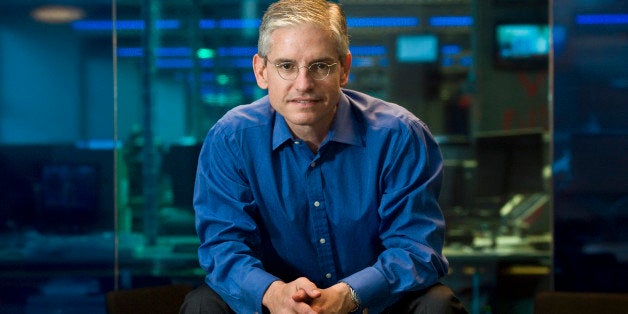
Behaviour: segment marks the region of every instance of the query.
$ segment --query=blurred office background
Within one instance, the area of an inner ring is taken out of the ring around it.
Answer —
[[[268,0],[2,0],[0,10],[0,313],[105,313],[104,296],[107,291],[183,283],[197,286],[204,276],[196,261],[196,240],[191,202],[197,156],[206,131],[229,109],[265,95],[255,84],[250,58],[256,51],[257,27]],[[544,290],[628,292],[628,167],[628,66],[628,4],[621,0],[349,0],[340,2],[347,12],[354,62],[348,87],[396,102],[410,109],[428,124],[441,145],[445,160],[445,182],[440,201],[448,222],[446,253],[453,269],[447,280],[473,313],[532,313],[534,295]]]

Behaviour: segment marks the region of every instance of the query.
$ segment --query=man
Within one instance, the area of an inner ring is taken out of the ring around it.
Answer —
[[[437,281],[448,272],[448,264],[442,252],[444,237],[444,219],[437,202],[442,178],[442,157],[436,143],[423,123],[402,107],[342,88],[347,84],[351,62],[345,16],[339,5],[321,0],[285,0],[272,4],[264,15],[259,32],[258,52],[252,59],[258,86],[268,91],[268,96],[230,111],[209,131],[199,158],[194,200],[197,232],[200,238],[199,261],[207,273],[206,284],[190,293],[181,309],[183,313],[217,313],[346,313],[354,311],[399,313],[426,310],[431,313],[465,311],[449,289]]]

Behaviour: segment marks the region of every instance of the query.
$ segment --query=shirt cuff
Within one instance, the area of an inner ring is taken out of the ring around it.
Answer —
[[[368,267],[340,281],[347,283],[353,288],[357,295],[361,308],[367,308],[373,305],[382,305],[382,302],[389,302],[391,294],[387,280],[378,270],[373,267]]]
[[[256,269],[248,274],[248,280],[243,281],[251,285],[249,288],[253,291],[256,304],[255,305],[255,312],[260,314],[264,312],[263,309],[262,301],[264,294],[270,285],[275,281],[282,280],[277,277],[272,275],[265,271],[261,269]]]

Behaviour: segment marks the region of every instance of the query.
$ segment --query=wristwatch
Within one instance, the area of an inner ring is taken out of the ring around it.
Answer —
[[[355,291],[348,283],[344,282],[341,283],[343,283],[349,288],[350,294],[351,299],[354,304],[354,306],[350,311],[350,312],[354,312],[358,310],[360,306],[360,304],[359,300]]]

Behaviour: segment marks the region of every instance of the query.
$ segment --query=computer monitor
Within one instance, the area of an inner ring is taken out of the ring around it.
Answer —
[[[542,132],[514,132],[500,134],[482,135],[475,138],[475,150],[477,165],[475,179],[475,194],[476,200],[495,209],[499,208],[511,197],[516,194],[529,194],[544,191],[543,170],[545,163],[545,145]]]
[[[494,27],[494,61],[496,66],[503,68],[530,69],[547,68],[548,64],[550,49],[550,28],[547,23],[537,22],[508,22],[506,23],[497,23]]]
[[[400,63],[434,63],[438,61],[439,53],[438,37],[434,34],[406,34],[397,36],[395,49],[396,53],[396,61]]]
[[[3,172],[0,176],[0,231],[14,229],[34,229],[42,233],[69,234],[102,232],[113,229],[114,215],[114,181],[113,152],[112,148],[95,149],[78,147],[72,144],[48,145],[0,145],[0,168]]]

